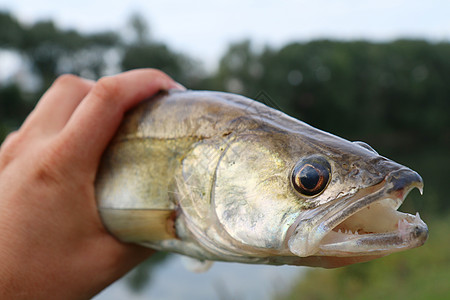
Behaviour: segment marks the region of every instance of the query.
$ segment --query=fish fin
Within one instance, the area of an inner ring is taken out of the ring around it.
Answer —
[[[171,210],[134,209],[126,209],[100,208],[99,211],[106,228],[114,235],[122,241],[138,243],[143,242],[152,242],[170,239],[177,239],[174,226],[175,211]]]
[[[213,261],[206,260],[202,260],[186,256],[182,256],[182,262],[186,269],[192,272],[199,273],[205,272],[209,270],[213,264]]]

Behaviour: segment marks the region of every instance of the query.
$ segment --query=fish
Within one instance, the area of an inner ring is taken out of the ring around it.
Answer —
[[[424,182],[418,173],[380,155],[365,142],[352,142],[315,128],[261,103],[237,94],[211,91],[177,91],[171,90],[157,95],[144,101],[125,115],[123,122],[102,156],[95,183],[98,211],[105,226],[119,241],[134,243],[162,251],[178,253],[202,262],[221,261],[256,264],[293,265],[333,268],[370,260],[423,245],[428,237],[428,228],[418,213],[414,215],[397,211],[410,191],[417,188],[422,194]]]

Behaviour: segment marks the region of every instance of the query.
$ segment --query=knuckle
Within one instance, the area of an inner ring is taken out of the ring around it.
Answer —
[[[56,145],[52,144],[45,148],[46,149],[41,149],[39,157],[36,158],[36,166],[34,176],[36,180],[43,183],[47,185],[58,184],[65,180],[65,174],[63,166],[67,165],[66,164],[64,158],[65,149],[62,149]]]
[[[41,164],[36,168],[35,172],[34,177],[37,181],[46,185],[58,184],[61,180],[59,174],[55,170],[48,162],[47,160],[43,160],[39,163]]]
[[[21,136],[18,131],[14,131],[9,134],[8,135],[0,146],[0,167],[5,165],[12,161],[16,155],[18,151],[19,146],[21,143]]]
[[[170,76],[168,75],[164,72],[160,70],[156,69],[149,69],[147,70],[148,74],[148,76],[151,80],[151,78],[156,79],[156,78],[165,79],[170,79]]]
[[[151,68],[147,70],[149,71],[149,73],[154,76],[169,76],[166,73],[160,70]]]
[[[60,75],[55,81],[53,85],[64,86],[68,86],[76,84],[80,84],[82,81],[83,80],[79,77],[72,74],[62,74],[64,75]]]
[[[18,136],[19,132],[17,131],[12,131],[7,135],[5,139],[1,145],[1,147],[3,147],[12,143],[14,143],[14,141],[18,139]]]
[[[97,81],[92,90],[92,93],[100,100],[106,101],[110,101],[114,99],[117,95],[119,91],[118,88],[118,83],[116,78],[114,77],[102,77]]]

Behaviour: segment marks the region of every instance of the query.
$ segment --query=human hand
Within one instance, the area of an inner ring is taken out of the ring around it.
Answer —
[[[150,255],[152,251],[139,246],[121,243],[106,231],[98,215],[95,198],[94,183],[97,169],[102,153],[117,129],[125,112],[140,101],[153,95],[161,89],[180,88],[180,86],[162,72],[150,69],[141,69],[103,78],[96,82],[69,75],[61,76],[42,97],[36,107],[18,131],[9,135],[0,148],[0,298],[29,299],[77,299],[90,298]]]

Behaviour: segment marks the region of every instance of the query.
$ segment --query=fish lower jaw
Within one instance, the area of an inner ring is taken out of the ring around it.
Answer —
[[[403,199],[393,199],[388,197],[376,201],[364,207],[349,215],[345,210],[340,211],[336,218],[331,218],[319,223],[315,226],[306,226],[298,225],[294,232],[289,236],[288,245],[289,251],[293,254],[300,257],[317,256],[351,257],[364,256],[383,256],[391,253],[421,246],[426,241],[428,234],[428,229],[426,225],[420,218],[419,214],[413,215],[397,211]],[[337,223],[335,219],[342,220]]]
[[[419,214],[413,215],[392,210],[389,212],[385,210],[384,213],[390,218],[390,222],[382,223],[369,223],[379,216],[376,212],[369,217],[366,213],[359,213],[352,216],[331,230],[321,241],[319,245],[319,249],[316,255],[327,256],[353,256],[376,255],[384,256],[391,253],[421,246],[426,240],[428,234],[428,230],[426,225],[420,218]],[[364,226],[364,224],[369,224],[369,226]]]

